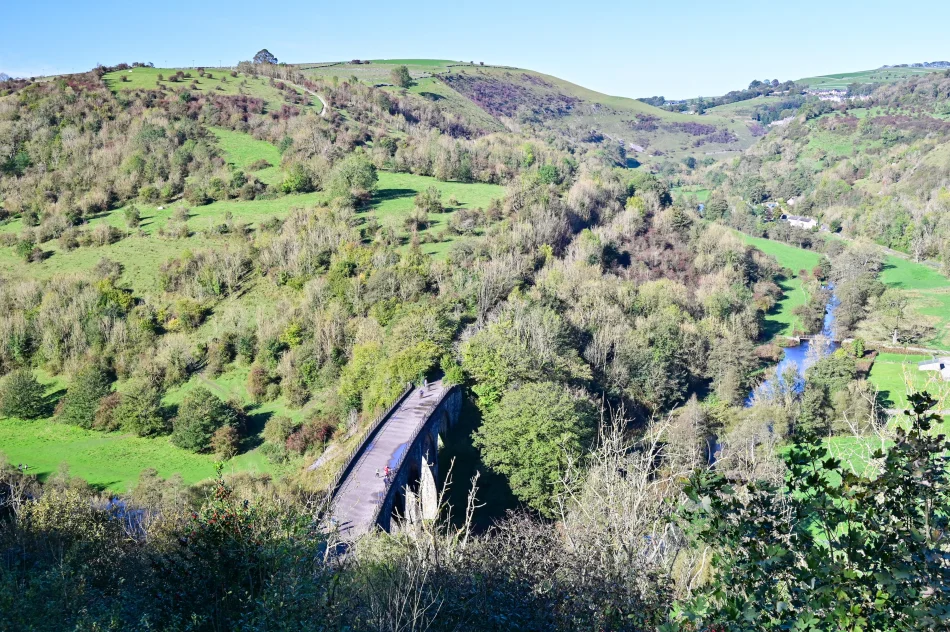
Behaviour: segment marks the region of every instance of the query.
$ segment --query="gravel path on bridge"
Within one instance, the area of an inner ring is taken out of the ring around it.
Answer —
[[[429,384],[422,396],[417,387],[379,428],[348,475],[343,481],[333,503],[332,515],[342,537],[347,540],[351,540],[371,530],[377,504],[385,497],[386,489],[383,474],[387,466],[395,470],[419,428],[424,425],[440,401],[445,388],[440,380]]]

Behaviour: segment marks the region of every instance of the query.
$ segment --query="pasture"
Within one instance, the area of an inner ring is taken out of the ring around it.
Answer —
[[[926,390],[944,403],[950,395],[950,383],[941,381],[935,372],[918,371],[918,362],[929,359],[929,356],[880,353],[876,358],[868,378],[891,408],[903,408],[908,405],[907,394]]]
[[[892,83],[904,80],[908,78],[929,73],[943,71],[943,68],[907,68],[884,68],[845,73],[839,73],[805,78],[797,80],[797,83],[805,84],[808,88],[826,90],[843,90],[853,83],[863,84],[878,83]]]
[[[236,95],[240,94],[263,99],[267,110],[277,109],[286,102],[282,92],[269,84],[269,79],[264,77],[254,77],[239,73],[237,77],[231,77],[231,68],[204,68],[212,77],[199,77],[196,68],[157,68],[139,67],[127,70],[108,73],[102,78],[111,91],[117,94],[124,90],[154,90],[159,89],[181,91],[185,90],[202,94]],[[312,98],[306,108],[319,113],[322,109],[322,105],[318,99]],[[168,80],[180,70],[192,76],[177,82]],[[192,82],[197,83],[196,88],[191,88]],[[159,80],[159,74],[164,78]],[[300,94],[300,90],[294,90]]]
[[[214,476],[215,455],[193,453],[172,445],[167,436],[144,438],[121,432],[101,432],[58,423],[52,418],[33,420],[0,418],[0,450],[13,465],[26,464],[29,472],[43,479],[57,471],[61,464],[67,464],[71,475],[80,477],[99,489],[122,493],[133,487],[143,469],[155,468],[163,478],[179,473],[184,483],[193,484]],[[302,461],[298,458],[279,466],[272,463],[259,451],[260,440],[258,436],[267,418],[274,414],[286,415],[300,420],[306,412],[288,410],[280,400],[248,409],[250,435],[245,441],[240,454],[225,462],[225,473],[247,472],[276,474],[283,469],[299,466]],[[169,392],[163,403],[173,411],[187,391],[201,383],[223,398],[234,397],[246,405],[250,403],[243,385],[248,370],[238,368],[214,381],[195,375],[189,383]],[[37,370],[37,377],[49,386],[50,397],[63,395],[65,383]]]
[[[758,238],[736,232],[745,242],[776,258],[780,265],[792,271],[792,275],[780,284],[784,292],[784,296],[766,317],[765,333],[769,338],[777,336],[790,336],[797,330],[803,329],[801,319],[792,312],[795,308],[807,302],[809,296],[803,287],[799,272],[803,270],[809,271],[820,262],[821,255],[813,251],[803,249],[764,238]]]
[[[934,329],[934,333],[923,344],[950,351],[950,280],[932,267],[895,256],[887,256],[879,279],[887,286],[901,289],[908,294],[912,309],[925,318]]]

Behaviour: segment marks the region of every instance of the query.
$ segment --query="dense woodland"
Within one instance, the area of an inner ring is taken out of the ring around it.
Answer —
[[[192,234],[188,221],[214,200],[264,201],[318,191],[324,200],[254,225],[233,217],[205,232],[209,245],[162,262],[156,294],[137,294],[124,277],[123,263],[102,257],[93,268],[32,279],[0,278],[0,416],[168,439],[181,449],[231,459],[252,440],[247,407],[200,386],[171,407],[163,396],[197,375],[211,379],[236,367],[248,368],[247,389],[257,403],[283,398],[294,409],[321,402],[304,423],[272,415],[259,435],[268,460],[319,456],[363,428],[411,382],[436,375],[463,386],[482,419],[472,437],[485,467],[504,477],[521,506],[486,531],[473,529],[478,480],[452,483],[471,490],[468,506],[444,506],[442,519],[365,537],[343,556],[326,521],[326,478],[299,470],[278,478],[244,474],[188,486],[147,468],[127,495],[110,495],[63,470],[41,481],[15,464],[0,460],[0,629],[315,630],[619,630],[939,629],[948,615],[946,440],[937,434],[940,404],[925,394],[914,398],[900,424],[889,423],[879,396],[865,378],[866,341],[916,342],[924,335],[897,293],[881,284],[882,246],[950,263],[944,109],[950,97],[950,80],[941,73],[871,91],[860,119],[845,107],[820,115],[804,106],[798,120],[775,129],[734,162],[706,164],[689,176],[715,187],[702,217],[657,174],[622,167],[589,143],[522,131],[492,132],[405,90],[372,87],[355,80],[318,80],[264,57],[226,74],[202,69],[159,80],[154,89],[111,90],[102,77],[121,66],[44,81],[4,80],[0,91],[0,220],[20,225],[0,237],[28,266],[76,249],[95,249],[141,233],[137,204],[164,204],[176,209],[169,225],[148,239],[175,240]],[[765,325],[794,272],[743,240],[733,229],[820,250],[820,264],[802,275],[809,299],[796,310],[809,334],[820,330],[832,282],[839,301],[840,338],[863,335],[811,364],[804,385],[794,371],[773,375],[782,350]],[[451,246],[441,259],[422,253],[419,233],[451,205],[436,189],[419,192],[405,221],[408,238],[359,216],[378,188],[379,172],[413,173],[451,182],[504,184],[504,199],[450,215]],[[209,126],[246,133],[280,148],[280,181],[272,185],[227,162]],[[766,214],[765,202],[789,200],[850,238],[839,242],[784,227]],[[280,104],[188,86],[262,78],[283,96]],[[237,318],[252,289],[280,298],[274,317]],[[825,135],[850,139],[855,151],[847,157],[814,146]],[[829,440],[853,440],[863,466],[829,452]],[[50,398],[38,372],[65,379],[65,394]],[[463,87],[494,107],[497,93],[470,79]],[[89,221],[120,212],[124,228]],[[766,376],[775,387],[747,398]]]

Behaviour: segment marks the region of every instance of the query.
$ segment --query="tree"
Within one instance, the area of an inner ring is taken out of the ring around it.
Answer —
[[[546,516],[554,516],[555,502],[562,475],[571,457],[579,455],[592,436],[596,417],[594,408],[588,400],[572,396],[562,384],[551,382],[526,383],[519,388],[506,392],[497,406],[487,413],[480,428],[475,432],[475,443],[481,449],[484,460],[488,467],[507,476],[513,492],[522,500]]]
[[[210,449],[212,437],[218,429],[228,425],[236,427],[239,425],[239,416],[236,410],[205,388],[199,387],[187,395],[179,407],[177,416],[173,423],[171,442],[178,447],[196,452],[202,452]]]
[[[945,509],[950,501],[950,444],[944,435],[932,431],[942,420],[931,411],[937,402],[925,392],[910,396],[909,431],[898,425],[894,444],[885,454],[880,450],[871,456],[882,464],[859,474],[830,454],[824,441],[815,436],[800,440],[786,454],[787,473],[784,486],[759,482],[737,491],[721,474],[706,472],[695,475],[685,490],[691,502],[683,509],[689,530],[703,546],[712,545],[713,561],[710,580],[686,602],[675,605],[669,630],[679,630],[689,620],[689,630],[944,630],[949,610],[947,595],[950,588],[950,567],[946,563],[946,535],[950,519]]]
[[[271,53],[266,49],[261,49],[253,58],[253,62],[256,64],[277,64],[278,62],[277,58]]]
[[[161,404],[162,394],[158,387],[150,383],[132,383],[122,396],[121,400],[112,413],[112,424],[120,427],[139,436],[153,436],[167,432],[168,426]]]
[[[405,65],[394,68],[391,72],[391,78],[394,85],[403,88],[408,88],[413,85],[413,81],[408,69]]]
[[[233,425],[226,425],[217,429],[211,437],[210,444],[212,450],[216,456],[223,460],[229,459],[236,455],[238,451],[240,442],[240,436],[238,431]]]
[[[34,419],[46,416],[47,408],[45,397],[45,389],[36,379],[31,370],[23,368],[12,372],[0,383],[0,415],[25,419]]]
[[[93,427],[97,410],[103,397],[107,396],[111,390],[110,386],[111,382],[106,371],[99,364],[90,364],[77,373],[64,398],[58,417],[61,422],[87,428]]]
[[[352,154],[336,164],[330,172],[327,190],[335,197],[350,197],[360,199],[368,198],[376,188],[378,177],[376,168],[366,157],[356,154]]]

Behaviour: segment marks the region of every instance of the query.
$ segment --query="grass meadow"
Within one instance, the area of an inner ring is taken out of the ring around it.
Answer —
[[[799,273],[802,269],[809,271],[820,262],[821,255],[813,251],[803,249],[764,238],[757,238],[741,233],[737,233],[745,242],[776,258],[780,265],[791,270],[793,274],[780,284],[784,292],[783,297],[766,317],[766,332],[769,337],[793,335],[796,329],[801,330],[803,326],[800,318],[792,312],[795,308],[807,302],[809,296],[803,287]]]
[[[253,77],[240,73],[235,77],[230,76],[231,68],[205,68],[206,72],[212,75],[210,79],[206,77],[199,77],[196,68],[156,68],[138,67],[123,71],[117,71],[104,75],[104,80],[109,88],[116,94],[124,90],[154,90],[158,88],[160,74],[164,78],[160,83],[164,89],[187,90],[192,92],[227,95],[243,94],[252,97],[264,99],[267,111],[279,108],[285,101],[282,92],[269,85],[269,78]],[[180,70],[193,75],[178,82],[172,82],[167,79]],[[322,105],[318,99],[311,98],[311,103],[305,108],[319,113],[322,109]],[[190,87],[193,81],[198,83],[195,90]]]

